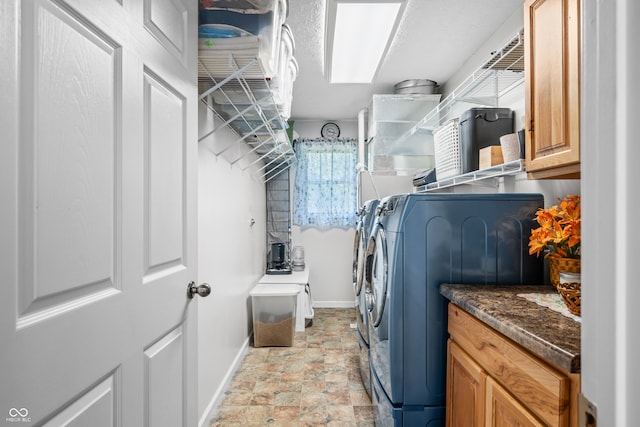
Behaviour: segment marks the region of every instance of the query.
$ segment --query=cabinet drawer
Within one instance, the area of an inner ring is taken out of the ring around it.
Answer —
[[[448,327],[451,339],[463,349],[492,377],[505,388],[537,417],[550,426],[567,426],[569,418],[569,400],[570,380],[559,371],[532,355],[521,347],[467,313],[456,305],[450,303]]]

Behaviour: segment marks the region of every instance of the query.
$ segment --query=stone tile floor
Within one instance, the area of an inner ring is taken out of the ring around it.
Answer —
[[[250,347],[245,359],[235,374],[222,402],[210,422],[210,427],[225,426],[315,426],[358,427],[373,426],[374,412],[369,398],[361,382],[358,360],[358,334],[355,328],[355,309],[316,308],[312,324],[303,332],[296,332],[293,347]]]

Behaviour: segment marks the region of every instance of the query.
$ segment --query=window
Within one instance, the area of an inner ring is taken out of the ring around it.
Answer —
[[[298,161],[295,181],[294,204],[294,223],[304,228],[313,227],[321,229],[338,228],[348,229],[355,226],[357,205],[357,173],[356,169],[357,155],[357,140],[353,138],[338,138],[329,140],[325,139],[298,139],[295,146],[296,154]]]

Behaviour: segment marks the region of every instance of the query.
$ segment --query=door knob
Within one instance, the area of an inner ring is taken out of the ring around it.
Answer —
[[[193,281],[188,284],[187,296],[192,299],[196,295],[200,295],[198,296],[204,297],[208,296],[211,292],[211,288],[209,284],[205,283],[197,285]]]

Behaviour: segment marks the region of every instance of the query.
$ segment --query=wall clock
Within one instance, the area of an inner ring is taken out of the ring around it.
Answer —
[[[337,124],[330,122],[325,124],[324,124],[321,129],[321,136],[324,138],[336,138],[340,136],[340,129]]]

